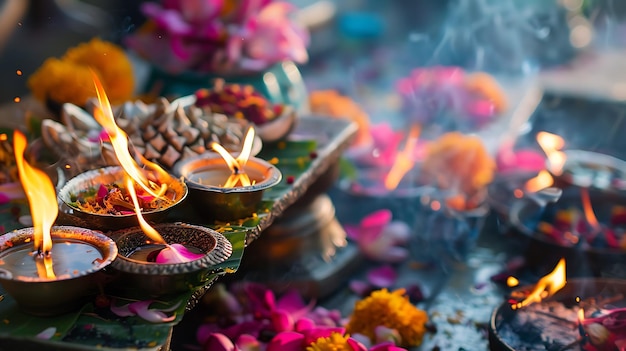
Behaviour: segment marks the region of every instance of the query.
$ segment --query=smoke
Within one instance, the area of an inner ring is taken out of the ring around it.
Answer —
[[[495,73],[527,74],[545,67],[556,65],[567,61],[574,56],[575,50],[570,41],[570,29],[567,16],[569,12],[555,1],[547,0],[455,0],[450,3],[447,16],[441,28],[430,33],[413,33],[408,36],[413,45],[413,49],[419,52],[416,56],[424,58],[423,65],[451,65],[460,66],[469,70],[478,70]]]

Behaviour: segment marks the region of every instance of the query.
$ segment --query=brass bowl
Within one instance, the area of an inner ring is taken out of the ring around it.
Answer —
[[[183,263],[162,264],[128,257],[139,248],[152,244],[139,227],[130,228],[110,233],[119,248],[119,254],[111,266],[114,271],[114,280],[109,286],[118,294],[127,297],[151,295],[149,296],[157,296],[188,291],[194,287],[198,287],[210,282],[211,276],[215,273],[214,266],[227,260],[232,255],[232,245],[228,239],[221,234],[209,228],[201,226],[182,223],[162,223],[153,226],[168,244],[176,243],[191,246],[205,254],[199,259]]]
[[[65,205],[65,210],[60,213],[61,221],[65,221],[82,226],[104,231],[117,230],[131,227],[138,226],[137,218],[135,213],[123,214],[99,214],[85,211],[76,207],[72,203],[72,197],[76,194],[89,188],[97,187],[101,184],[121,184],[123,181],[123,169],[118,166],[109,166],[88,171],[80,174],[71,179],[59,190],[58,195],[59,202]],[[174,178],[175,182],[169,184],[170,188],[174,190],[176,195],[173,203],[166,207],[151,211],[142,212],[142,214],[147,221],[153,223],[163,222],[171,211],[178,205],[184,201],[188,193],[188,189],[186,185],[183,181]]]
[[[280,170],[268,162],[259,158],[251,157],[247,162],[244,168],[246,173],[254,183],[253,185],[228,188],[218,186],[218,182],[210,179],[218,179],[225,180],[231,173],[222,157],[215,153],[207,153],[181,161],[174,166],[173,172],[184,179],[189,189],[189,196],[195,208],[202,217],[226,221],[245,218],[253,214],[262,200],[264,191],[278,184],[282,178]]]
[[[8,294],[12,296],[21,310],[26,313],[38,316],[52,316],[62,314],[79,308],[86,302],[85,298],[98,291],[97,287],[103,277],[98,274],[114,260],[118,252],[116,245],[112,239],[96,231],[72,226],[53,226],[51,233],[53,242],[52,257],[53,263],[55,259],[55,248],[59,245],[64,245],[62,241],[75,242],[92,246],[100,252],[102,259],[94,263],[88,261],[86,269],[72,271],[71,274],[60,274],[55,278],[51,279],[18,275],[11,270],[0,265],[0,284]],[[33,251],[33,227],[16,230],[0,236],[0,260],[6,259],[12,252],[23,250],[27,252]],[[82,257],[63,257],[69,260],[76,261]]]

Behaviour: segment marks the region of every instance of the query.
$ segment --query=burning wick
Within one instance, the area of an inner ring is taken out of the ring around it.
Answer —
[[[251,186],[253,183],[245,172],[244,166],[245,166],[250,156],[255,134],[254,130],[251,126],[247,132],[240,154],[235,158],[223,147],[215,142],[211,142],[211,148],[217,152],[225,161],[232,173],[222,187],[227,188],[232,188],[238,185],[246,187],[247,186]]]
[[[139,224],[145,234],[151,239],[160,244],[165,245],[165,248],[159,252],[156,258],[156,263],[167,264],[188,262],[203,257],[204,255],[190,252],[189,250],[182,245],[178,244],[168,244],[158,232],[151,226],[147,223],[141,213],[141,210],[135,190],[133,186],[133,182],[129,177],[126,180],[127,187],[133,203],[135,212],[137,216]]]
[[[531,292],[526,295],[526,298],[521,301],[511,303],[511,308],[514,310],[527,306],[535,302],[539,302],[555,293],[565,286],[566,280],[565,259],[561,258],[552,272],[546,275],[539,280]]]

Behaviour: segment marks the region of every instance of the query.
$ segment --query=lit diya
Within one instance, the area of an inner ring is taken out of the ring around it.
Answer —
[[[124,179],[129,176],[133,181],[131,185],[134,192],[137,187],[138,196],[141,210],[148,220],[155,222],[162,221],[173,207],[184,200],[188,191],[186,185],[180,180],[174,178],[155,163],[149,161],[138,155],[141,165],[135,160],[129,151],[129,143],[128,136],[116,124],[109,102],[98,78],[94,74],[94,80],[99,104],[94,109],[94,117],[103,127],[107,133],[120,166],[107,167],[82,173],[68,181],[59,192],[59,199],[71,209],[71,213],[92,227],[103,230],[113,230],[125,228],[137,225],[137,218],[134,212],[134,205],[130,198],[130,189]]]
[[[492,315],[489,328],[490,350],[553,350],[557,351],[574,350],[621,350],[626,342],[626,329],[623,322],[626,286],[626,281],[614,279],[594,278],[582,278],[566,280],[565,271],[565,262],[562,258],[552,272],[543,277],[534,285],[515,289],[508,300],[496,309]],[[508,281],[516,281],[511,277]]]
[[[88,229],[66,226],[52,226],[58,214],[58,206],[54,187],[49,177],[42,171],[31,166],[24,160],[23,155],[26,145],[26,139],[22,133],[16,131],[14,135],[14,149],[21,182],[30,204],[33,227],[14,231],[0,236],[0,283],[9,294],[14,298],[21,310],[32,315],[57,315],[79,307],[85,302],[84,298],[97,289],[94,274],[111,263],[117,255],[116,245],[111,239],[97,232]]]
[[[232,253],[232,245],[223,235],[211,229],[200,226],[181,223],[171,223],[152,226],[146,222],[141,213],[138,198],[129,179],[128,186],[140,227],[123,230],[111,234],[118,246],[120,253],[111,266],[120,273],[113,285],[113,289],[125,296],[131,296],[135,294],[142,296],[148,295],[157,296],[173,293],[187,291],[195,287],[208,283],[214,271],[210,268],[228,259]]]
[[[190,198],[201,215],[220,220],[232,220],[248,217],[254,213],[262,199],[263,192],[279,183],[282,178],[282,174],[275,166],[264,160],[250,156],[255,133],[253,128],[248,128],[241,152],[235,157],[217,143],[210,144],[217,153],[207,153],[181,161],[174,166],[174,172],[184,178],[189,188]]]

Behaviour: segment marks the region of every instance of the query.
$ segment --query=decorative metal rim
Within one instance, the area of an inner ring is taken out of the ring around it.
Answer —
[[[232,245],[228,239],[222,234],[212,229],[202,226],[177,222],[175,223],[169,223],[157,224],[153,226],[157,231],[162,231],[167,228],[182,228],[198,232],[202,235],[209,235],[214,239],[215,243],[213,247],[202,258],[184,263],[168,264],[161,264],[134,260],[119,254],[110,266],[120,271],[130,273],[148,275],[168,275],[189,273],[208,269],[212,266],[219,264],[227,260],[232,254]],[[121,248],[120,241],[130,235],[144,235],[140,227],[134,227],[110,233],[117,245]]]

